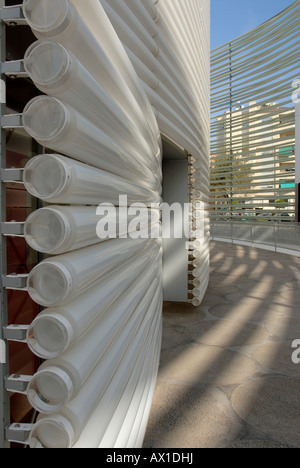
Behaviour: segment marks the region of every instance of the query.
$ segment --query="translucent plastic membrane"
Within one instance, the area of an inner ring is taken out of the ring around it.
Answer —
[[[177,72],[168,62],[168,56],[165,57],[163,51],[158,48],[154,40],[143,31],[136,29],[140,35],[136,35],[128,25],[128,23],[133,25],[136,18],[130,16],[130,10],[120,2],[115,2],[111,5],[107,2],[102,0],[102,4],[118,34],[124,45],[129,48],[138,59],[144,63],[146,63],[151,70],[160,68],[160,60],[163,60],[162,68],[166,69],[164,78],[168,77],[169,81],[171,75],[170,70],[173,70],[173,80],[178,80]],[[182,110],[178,113],[171,110],[165,99],[161,99],[158,95],[157,86],[153,86],[155,91],[144,83],[144,88],[150,102],[158,111],[166,116],[170,122],[174,123],[180,129],[184,129],[186,136],[192,135],[192,138],[189,138],[190,142],[194,141],[201,145],[197,135],[191,131],[192,125],[187,123],[190,115],[190,108],[185,119]],[[158,123],[160,118],[158,114]]]
[[[78,395],[65,405],[60,412],[52,415],[40,415],[29,437],[31,447],[62,448],[71,448],[79,439],[85,427],[91,418],[95,409],[99,410],[100,404],[102,417],[98,419],[97,423],[94,427],[96,434],[100,439],[98,445],[104,432],[117,405],[119,400],[126,390],[127,384],[131,377],[136,380],[149,354],[153,355],[161,327],[161,292],[159,288],[148,304],[144,298],[144,308],[140,311],[142,322],[138,328],[132,330],[131,338],[121,353],[117,354],[116,360],[122,365],[117,366],[110,380],[105,380],[106,372],[110,372],[110,363],[103,360],[97,365],[81,389]],[[117,395],[115,399],[111,397]]]
[[[143,179],[139,179],[139,185],[135,182],[127,180],[121,177],[105,171],[57,154],[46,154],[44,155],[39,155],[29,160],[24,169],[23,179],[26,188],[33,196],[50,203],[77,204],[97,205],[104,202],[113,204],[118,206],[119,202],[119,196],[126,194],[128,203],[143,202],[148,205],[154,202],[160,202],[161,198],[155,191],[149,188],[149,182]]]
[[[60,100],[69,105],[92,123],[97,126],[111,138],[117,141],[126,151],[131,152],[133,157],[147,168],[147,161],[151,161],[153,156],[150,147],[138,130],[113,100],[74,56],[61,45],[52,41],[37,41],[30,46],[25,55],[24,64],[26,70],[38,88],[45,93]],[[153,174],[149,171],[150,180],[154,179]]]
[[[157,123],[148,100],[141,87],[133,66],[126,53],[122,45],[118,34],[112,25],[104,10],[102,3],[97,0],[86,0],[85,5],[79,0],[71,0],[71,2],[76,8],[79,14],[87,26],[92,32],[98,42],[103,48],[108,57],[110,57],[119,73],[125,82],[141,108],[143,115],[147,117],[147,121],[154,138],[158,140],[160,146],[160,134]],[[99,24],[101,24],[102,29],[99,28]]]
[[[147,289],[143,286],[133,305],[131,298],[125,295],[121,304],[96,322],[90,330],[67,352],[60,357],[46,361],[39,369],[30,382],[27,393],[29,401],[37,410],[47,414],[57,412],[69,401],[77,395],[83,385],[97,365],[101,366],[103,377],[103,384],[111,379],[132,336],[140,328],[146,311],[149,307],[158,288],[159,283],[152,269],[152,276],[147,284]]]
[[[153,268],[161,268],[161,261],[160,242],[152,241],[142,251],[137,251],[135,256],[122,263],[110,273],[105,276],[100,283],[96,284],[80,295],[62,306],[46,309],[37,316],[29,327],[27,335],[27,343],[32,352],[44,359],[49,359],[57,357],[70,348],[97,320],[102,318],[109,310],[112,315],[115,309],[119,309],[123,303],[129,304],[133,307],[141,293],[148,285],[153,273]]]
[[[154,349],[152,355],[148,355],[147,359],[141,370],[139,377],[134,384],[128,383],[128,390],[124,392],[111,420],[100,443],[99,448],[108,448],[113,445],[116,448],[139,448],[143,443],[148,422],[148,416],[150,412],[157,376],[157,372],[160,353],[160,334],[157,340],[156,349]]]
[[[186,136],[191,135],[191,129],[195,134],[187,140],[184,147],[194,154],[198,154],[204,143],[203,133],[199,131],[201,124],[195,99],[187,85],[187,76],[185,71],[178,61],[179,51],[176,47],[176,56],[165,36],[154,23],[152,17],[146,14],[137,2],[117,2],[110,3],[102,0],[102,4],[124,45],[136,70],[138,76],[142,79],[145,91],[149,100],[158,112],[157,117],[160,128],[162,124],[161,117],[167,118],[162,125],[170,132],[171,126],[167,129],[167,120],[176,127],[177,134],[174,141],[179,142],[180,132],[184,131]],[[193,65],[196,70],[197,61]],[[205,83],[201,82],[202,88]],[[176,8],[172,4],[172,9]],[[199,140],[197,149],[197,139]]]
[[[26,19],[37,38],[44,38],[53,39],[72,52],[102,87],[127,114],[139,131],[151,145],[153,157],[153,162],[158,168],[158,161],[156,156],[160,151],[157,139],[159,133],[150,106],[141,108],[122,76],[127,74],[127,69],[120,70],[110,59],[110,55],[106,54],[102,46],[103,39],[99,42],[93,33],[82,19],[73,5],[66,0],[62,1],[42,0],[23,0],[23,11]],[[97,28],[106,27],[105,15],[99,18]],[[136,86],[140,85],[136,81]],[[152,125],[156,125],[155,130]]]
[[[40,252],[51,254],[58,254],[80,249],[116,237],[133,236],[138,237],[139,231],[135,232],[135,226],[139,227],[143,230],[148,228],[150,238],[151,232],[151,210],[143,210],[146,212],[139,215],[137,226],[133,221],[136,215],[128,215],[127,210],[119,209],[110,207],[106,214],[104,207],[100,216],[96,207],[71,207],[49,206],[50,207],[40,209],[32,213],[26,220],[24,230],[26,242],[34,249]],[[98,228],[98,223],[105,224],[105,229],[102,233]],[[155,223],[159,218],[159,212],[155,214]],[[109,231],[106,227],[108,225],[114,226]],[[107,237],[104,236],[107,230]]]
[[[54,28],[58,29],[70,20],[70,11],[68,8],[68,0],[53,0],[50,4],[50,2],[41,1],[37,2],[32,0],[26,0],[23,4],[23,10],[25,14],[27,20],[30,26],[35,27],[37,31],[47,33],[50,28]]]
[[[151,16],[145,15],[142,8],[134,2],[129,2],[127,7],[126,2],[114,2],[111,4],[104,0],[101,1],[108,15],[119,35],[124,45],[142,62],[148,66],[150,70],[154,70],[159,79],[163,82],[168,81],[174,95],[179,94],[183,99],[191,104],[193,111],[195,107],[189,90],[182,90],[182,84],[183,74],[180,66],[178,60],[174,59],[174,54],[170,47],[160,33]],[[176,86],[176,92],[172,86]]]
[[[137,395],[133,394],[136,389],[140,391],[145,385],[152,386],[148,395],[149,401],[152,401],[153,393],[153,384],[156,380],[161,344],[161,318],[158,317],[156,328],[153,330],[152,341],[150,336],[137,359],[131,373],[127,377],[125,386],[122,386],[122,393],[113,401],[109,396],[110,388],[102,398],[84,429],[80,438],[73,448],[94,447],[104,448],[115,447],[114,441],[116,434],[121,435],[126,435],[135,426],[126,425],[123,433],[122,423],[124,420],[124,413],[128,407],[128,402],[137,402]],[[135,442],[131,447],[140,448],[143,443],[146,428],[144,422],[138,429],[138,434],[133,435]],[[150,408],[144,408],[143,418],[147,424],[149,416]],[[138,413],[134,412],[135,408],[129,413],[132,419],[138,417]],[[151,381],[146,381],[145,374],[151,372]],[[158,311],[161,306],[161,301],[158,301]],[[114,381],[113,386],[118,385]],[[97,421],[101,421],[98,427]],[[122,444],[122,448],[127,447]],[[96,426],[99,430],[95,431]],[[106,440],[110,440],[109,444]]]
[[[183,0],[174,1],[166,0],[154,4],[145,0],[129,0],[110,2],[106,0],[101,0],[102,5],[115,28],[133,64],[155,113],[161,132],[190,153],[190,191],[191,201],[197,200],[208,201],[210,189],[209,176],[209,15],[209,2],[198,0],[187,2]],[[197,239],[202,244],[208,244],[209,229],[200,230],[194,225],[196,219],[204,220],[207,215],[196,212],[191,222],[191,240]],[[200,261],[203,254],[191,245],[190,256],[196,254]],[[206,283],[207,267],[201,270],[201,285]]]
[[[54,98],[46,96],[38,96],[29,102],[25,107],[23,113],[23,124],[26,131],[42,145],[51,149],[72,157],[90,165],[118,175],[134,181],[138,171],[139,175],[143,169],[138,161],[112,138],[111,138],[77,112],[71,107]],[[143,179],[147,179],[148,170],[145,170]]]
[[[27,283],[28,291],[33,300],[39,304],[45,306],[53,306],[64,303],[79,295],[85,290],[90,287],[119,265],[122,261],[126,261],[135,255],[145,247],[147,243],[152,242],[148,239],[129,239],[115,239],[100,243],[98,245],[92,246],[45,260],[40,263],[30,272]]]
[[[156,75],[140,60],[133,53],[130,49],[126,48],[128,54],[135,67],[138,75],[144,84],[144,89],[149,100],[159,112],[159,108],[158,106],[152,90],[154,89],[156,94],[172,109],[173,114],[181,116],[185,123],[185,127],[187,126],[196,133],[199,127],[199,123],[193,114],[189,110],[184,108],[183,103],[185,103],[184,96],[182,96],[183,101],[180,100],[178,96],[182,94],[180,88],[177,86],[173,87],[166,84],[166,72],[162,66],[161,68],[164,72],[164,76],[160,78],[164,81],[160,81]],[[160,116],[158,113],[158,117],[160,120]]]

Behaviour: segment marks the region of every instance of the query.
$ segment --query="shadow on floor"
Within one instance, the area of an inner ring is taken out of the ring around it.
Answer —
[[[187,304],[165,303],[163,317],[163,337],[160,369],[149,422],[144,444],[145,448],[275,448],[300,447],[300,365],[292,362],[293,341],[300,338],[300,258],[243,246],[213,242],[211,246],[211,271],[210,284],[202,305],[196,309]]]

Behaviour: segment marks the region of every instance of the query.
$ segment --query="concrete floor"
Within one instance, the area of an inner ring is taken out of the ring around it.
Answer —
[[[300,258],[243,246],[214,242],[211,245],[211,276],[210,285],[202,305],[196,309],[184,304],[165,304],[163,317],[164,329],[160,369],[148,427],[144,443],[144,448],[281,448],[300,447],[300,364],[292,363],[293,341],[300,338]]]

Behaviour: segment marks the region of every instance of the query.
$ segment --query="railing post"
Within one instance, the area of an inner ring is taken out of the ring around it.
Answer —
[[[296,201],[296,211],[295,215],[296,219],[296,222],[300,222],[300,102],[295,103],[295,179]]]

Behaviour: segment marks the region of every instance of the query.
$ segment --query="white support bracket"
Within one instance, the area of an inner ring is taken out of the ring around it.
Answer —
[[[3,328],[3,336],[5,339],[9,341],[24,342],[26,341],[27,333],[29,326],[30,325],[17,325],[13,324]]]
[[[23,177],[24,169],[20,168],[11,168],[7,169],[0,169],[0,178],[1,182],[7,183],[10,182],[23,183]]]
[[[22,114],[10,114],[2,116],[1,121],[1,127],[4,129],[10,129],[19,128],[23,128],[22,118]]]
[[[3,74],[11,78],[19,78],[28,77],[28,75],[24,67],[24,61],[22,60],[18,60],[14,61],[8,61],[1,63],[1,74]]]
[[[7,289],[18,290],[22,289],[26,290],[27,284],[27,279],[29,275],[27,274],[10,274],[12,275],[3,276],[2,279],[2,286]]]
[[[16,237],[24,237],[24,227],[25,223],[23,221],[22,223],[16,222],[5,222],[0,224],[0,231],[3,236]]]
[[[28,385],[32,379],[32,376],[24,375],[14,374],[12,375],[11,375],[5,379],[5,389],[9,392],[15,393],[26,394]]]
[[[10,425],[10,426],[6,428],[6,438],[9,442],[13,442],[20,443],[25,445],[29,445],[28,439],[31,432],[34,426],[34,424],[27,424],[15,423]]]
[[[9,26],[26,25],[28,24],[24,16],[21,5],[17,5],[19,6],[3,7],[0,11],[0,20],[2,21]]]

